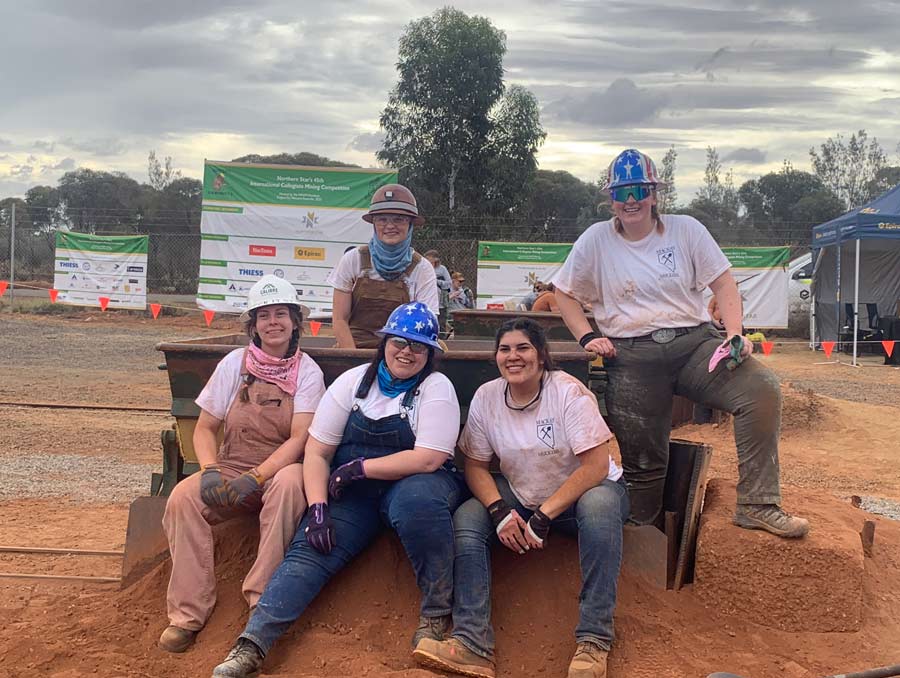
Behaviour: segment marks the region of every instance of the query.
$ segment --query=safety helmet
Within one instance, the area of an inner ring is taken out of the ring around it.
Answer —
[[[375,333],[380,336],[396,336],[428,345],[440,351],[444,351],[438,340],[438,333],[439,325],[437,316],[423,302],[413,302],[397,307],[391,314],[382,329]]]
[[[622,186],[640,184],[650,184],[660,188],[665,188],[665,183],[661,181],[655,164],[651,158],[635,149],[627,149],[618,155],[609,166],[607,174],[607,181],[603,189],[608,190]]]
[[[425,223],[424,217],[419,215],[416,199],[410,190],[401,184],[388,184],[378,188],[372,196],[369,210],[362,218],[369,223],[373,223],[375,214],[398,214],[412,217],[414,226],[420,226]]]
[[[251,311],[264,306],[280,304],[297,306],[304,316],[308,313],[308,309],[299,303],[295,289],[291,283],[277,276],[269,274],[262,277],[251,287],[248,293],[246,310],[241,314],[240,319],[245,322],[249,319]]]

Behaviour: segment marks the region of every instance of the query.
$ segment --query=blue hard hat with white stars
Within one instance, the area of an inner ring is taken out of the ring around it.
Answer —
[[[423,302],[413,302],[399,306],[391,313],[383,328],[375,333],[380,336],[396,336],[428,345],[440,351],[444,351],[438,340],[438,333],[439,325],[437,316]]]
[[[612,162],[608,168],[606,184],[603,189],[612,189],[622,186],[640,184],[651,184],[661,188],[666,188],[661,180],[655,164],[651,158],[635,149],[627,149],[619,154]]]

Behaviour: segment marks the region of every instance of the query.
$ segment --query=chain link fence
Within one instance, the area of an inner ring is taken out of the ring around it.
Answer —
[[[81,210],[78,230],[103,235],[149,235],[148,292],[158,294],[194,294],[197,290],[200,254],[199,212],[179,215],[180,225],[166,219],[148,220],[139,214],[111,215],[105,210]],[[493,219],[469,219],[435,218],[414,233],[413,245],[420,254],[433,249],[439,252],[442,262],[450,271],[460,271],[467,278],[467,285],[476,291],[478,240],[571,243],[582,233],[573,221],[558,220],[548,223]],[[17,218],[15,237],[15,279],[18,283],[50,288],[54,278],[55,244],[56,225]],[[809,250],[809,241],[797,242],[797,225],[785,225],[780,229],[767,228],[754,235],[752,226],[743,226],[740,237],[719,239],[720,245],[769,246],[788,245],[792,246],[792,256]],[[8,209],[0,212],[0,279],[9,281],[11,273],[11,216]],[[722,232],[714,225],[708,225],[713,233]]]

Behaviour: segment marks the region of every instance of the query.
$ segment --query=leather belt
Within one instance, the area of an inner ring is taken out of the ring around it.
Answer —
[[[685,335],[695,330],[701,326],[681,328],[664,328],[658,329],[646,335],[629,338],[633,341],[652,341],[658,344],[667,344],[674,340],[676,337]]]

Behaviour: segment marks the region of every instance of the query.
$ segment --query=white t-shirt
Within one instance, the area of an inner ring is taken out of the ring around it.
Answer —
[[[427,305],[437,315],[439,311],[439,298],[435,270],[431,263],[423,257],[408,277],[403,274],[402,278],[408,289],[410,301],[418,301]],[[326,278],[326,282],[336,289],[348,293],[352,292],[355,283],[362,273],[362,261],[358,247],[344,253],[342,257]],[[380,281],[385,279],[372,267],[369,272],[369,278]]]
[[[623,338],[646,335],[657,329],[695,326],[710,320],[701,291],[729,268],[730,263],[707,230],[699,221],[687,215],[663,215],[664,231],[660,234],[657,228],[640,241],[631,242],[615,231],[613,220],[593,224],[576,241],[565,263],[553,278],[555,285],[581,302],[591,304],[598,327],[606,336]]]
[[[242,384],[240,373],[245,349],[238,348],[228,354],[220,361],[211,377],[195,401],[198,406],[219,420],[224,420],[230,407]],[[323,372],[310,356],[303,352],[301,357],[293,403],[293,412],[314,413],[325,392]]]
[[[514,410],[506,406],[504,394],[507,382],[501,377],[482,385],[476,392],[469,408],[467,421],[459,442],[460,449],[467,456],[480,461],[489,461],[495,455],[499,458],[501,473],[506,477],[514,494],[525,507],[533,510],[555,493],[580,465],[576,456],[611,439],[612,435],[599,411],[595,395],[573,376],[561,371],[551,371],[545,375],[544,388],[539,402],[525,410]],[[618,480],[623,473],[610,457],[608,475],[610,480]]]
[[[404,413],[416,438],[416,446],[447,453],[452,457],[459,431],[460,410],[456,393],[451,381],[441,373],[431,373],[418,388],[419,393],[413,400],[410,409],[402,406],[405,393],[392,398],[381,393],[376,376],[366,398],[362,400],[356,398],[356,392],[369,365],[365,364],[353,368],[340,375],[328,388],[316,412],[309,430],[310,435],[326,445],[338,445],[342,440],[345,427],[353,406],[358,404],[362,415],[374,420]]]

